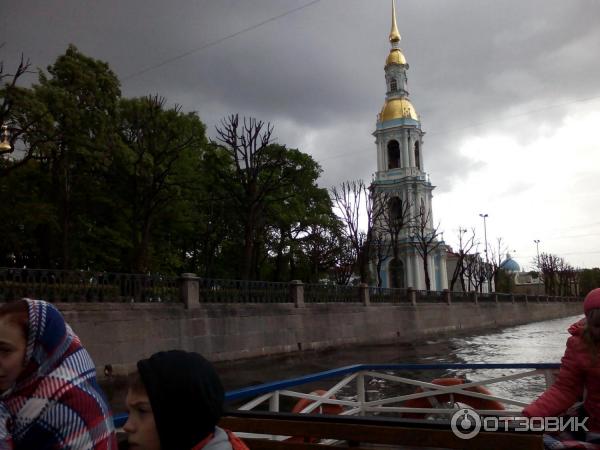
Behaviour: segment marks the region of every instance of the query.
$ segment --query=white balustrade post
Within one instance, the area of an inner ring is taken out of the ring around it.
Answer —
[[[444,289],[442,292],[442,298],[443,298],[445,303],[449,305],[450,305],[452,301],[451,298],[451,294],[449,290],[448,289]]]
[[[361,303],[365,306],[369,306],[370,304],[369,288],[368,284],[362,282],[359,286],[359,295]]]
[[[413,305],[411,306],[416,306],[417,304],[417,299],[416,301],[417,295],[416,297],[416,292],[412,287],[408,287],[406,293],[407,291],[407,295],[409,302]]]
[[[182,300],[185,305],[186,309],[192,309],[196,308],[200,306],[199,289],[199,278],[193,273],[184,273],[181,277],[181,296]]]
[[[360,410],[359,411],[359,416],[363,416],[367,413],[364,409],[364,405],[366,401],[366,396],[365,379],[364,372],[360,372],[356,379],[357,381],[357,398],[359,405]]]
[[[304,288],[303,284],[301,280],[291,280],[290,283],[290,294],[291,300],[295,305],[296,308],[302,308],[305,306],[304,299]]]
[[[269,411],[272,412],[279,412],[280,404],[280,398],[279,391],[275,391],[272,395],[269,400]]]

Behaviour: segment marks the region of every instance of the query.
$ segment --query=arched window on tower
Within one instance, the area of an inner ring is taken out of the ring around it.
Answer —
[[[426,210],[425,203],[423,198],[421,198],[420,201],[420,207],[419,212],[420,220],[419,218],[420,223],[426,225],[424,226],[429,226],[430,215],[429,211]]]
[[[395,288],[404,288],[405,284],[404,280],[405,276],[404,264],[402,260],[392,259],[389,264],[389,282],[390,287]]]
[[[392,197],[388,202],[388,208],[390,220],[391,224],[396,224],[404,220],[403,201],[398,197]]]
[[[416,141],[415,144],[414,148],[415,164],[418,169],[421,170],[420,157],[420,146],[419,141]]]
[[[388,154],[388,169],[400,168],[400,147],[398,141],[394,140],[389,141],[387,146]]]
[[[390,89],[392,92],[397,91],[397,82],[396,78],[392,78],[390,82]]]

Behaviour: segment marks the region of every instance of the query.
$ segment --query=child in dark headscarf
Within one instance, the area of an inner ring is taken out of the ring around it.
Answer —
[[[0,450],[16,449],[41,450],[116,450],[117,446],[112,417],[109,407],[97,383],[95,367],[89,355],[57,309],[52,305],[42,301],[25,299],[3,305],[0,309]]]
[[[128,435],[129,447],[138,450],[248,450],[244,443],[234,435],[216,426],[223,412],[224,390],[219,378],[211,363],[197,353],[175,350],[153,354],[149,359],[140,360],[137,364],[138,371],[133,375],[126,401],[130,416],[123,428]]]

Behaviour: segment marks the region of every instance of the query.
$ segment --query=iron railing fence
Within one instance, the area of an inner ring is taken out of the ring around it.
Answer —
[[[445,301],[443,297],[443,291],[436,291],[416,290],[416,303],[442,303]]]
[[[390,288],[370,287],[369,290],[370,303],[412,303],[408,295],[408,290],[400,288]]]
[[[359,287],[355,286],[307,283],[303,285],[304,287],[304,303],[356,303],[360,302],[360,298]]]
[[[0,268],[0,301],[5,302],[25,297],[42,299],[52,302],[180,302],[180,293],[177,278],[160,275],[129,274],[102,272],[35,269],[22,269]]]
[[[200,303],[291,303],[290,288],[290,284],[282,282],[270,282],[198,278]]]
[[[462,302],[466,303],[471,302],[473,301],[473,297],[471,292],[455,291],[454,291],[450,293],[452,303],[453,302],[462,303]]]
[[[509,303],[513,301],[513,299],[511,294],[503,293],[498,293],[496,294],[497,296],[498,302],[502,302]]]
[[[524,294],[514,294],[514,302],[522,303],[526,303],[528,300],[528,296]]]
[[[495,298],[493,294],[489,293],[477,293],[477,298],[478,302],[490,303],[494,303],[495,302]]]
[[[193,277],[185,279],[157,274],[130,274],[77,270],[24,269],[20,268],[0,268],[0,303],[24,297],[40,298],[53,302],[182,302],[181,283],[191,280],[198,283],[199,303],[294,303],[298,298],[299,292],[303,292],[304,304],[325,303],[360,303],[369,298],[371,304],[422,304],[471,303],[476,300],[481,303],[570,302],[582,302],[580,297],[561,297],[541,295],[436,291],[358,286],[337,285],[318,283],[296,283],[215,279]]]

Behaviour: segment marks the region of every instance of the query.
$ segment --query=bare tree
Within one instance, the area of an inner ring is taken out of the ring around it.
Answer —
[[[49,115],[43,104],[36,99],[32,90],[18,87],[19,79],[27,73],[31,73],[30,69],[31,63],[21,55],[20,61],[15,71],[11,73],[5,71],[4,62],[0,60],[0,125],[6,126],[7,137],[13,151],[17,149],[21,154],[19,160],[13,160],[8,163],[0,164],[0,177],[24,165],[35,156],[39,146],[54,139],[54,135],[39,132],[39,123],[49,119]]]
[[[372,252],[373,250],[373,259],[376,264],[377,286],[382,288],[383,281],[381,275],[381,271],[384,261],[389,257],[390,249],[389,251],[390,243],[388,239],[387,239],[381,231],[375,231],[373,239]]]
[[[541,273],[546,295],[556,295],[558,290],[557,282],[558,280],[558,273],[563,262],[559,256],[547,253],[541,253],[539,257],[539,264],[538,268]]]
[[[341,236],[339,250],[335,263],[331,269],[331,277],[337,285],[347,285],[349,284],[355,269],[357,258],[355,251],[355,246],[345,236]]]
[[[458,228],[458,247],[457,252],[454,253],[457,259],[456,264],[451,278],[450,289],[453,292],[455,283],[459,280],[463,291],[466,291],[464,283],[465,271],[467,263],[465,259],[477,245],[475,232],[474,228],[471,229],[471,233],[467,236],[467,228]]]
[[[367,283],[369,278],[368,264],[374,237],[375,224],[381,214],[381,208],[379,202],[374,202],[371,193],[362,180],[344,182],[338,187],[332,187],[331,192],[335,206],[339,209],[344,225],[344,234],[354,249],[357,269],[362,283]],[[364,223],[365,231],[360,229]]]
[[[11,119],[11,113],[16,99],[11,95],[17,88],[18,79],[28,72],[30,65],[30,60],[25,60],[23,55],[21,55],[20,63],[14,73],[6,73],[4,67],[4,62],[0,60],[0,82],[2,85],[2,100],[0,104],[0,123],[4,124]]]
[[[431,223],[431,209],[426,209],[422,204],[419,210],[419,214],[415,219],[411,229],[410,242],[422,259],[426,288],[427,292],[431,290],[431,282],[429,274],[429,256],[439,248],[442,242],[438,240],[439,232],[438,233],[439,225],[433,226]]]
[[[565,296],[573,295],[573,287],[576,286],[576,271],[574,267],[561,257],[559,268],[557,275],[557,281],[558,287],[557,291],[558,295]]]
[[[574,267],[569,264],[565,259],[556,255],[547,253],[541,253],[539,257],[539,262],[538,269],[541,273],[545,289],[546,295],[572,295],[574,286],[576,286],[577,277],[577,273]]]
[[[229,116],[221,121],[220,126],[216,127],[218,141],[222,143],[225,150],[233,160],[233,176],[241,188],[231,193],[239,209],[239,213],[243,216],[244,236],[244,246],[241,277],[248,280],[253,272],[253,265],[256,241],[262,214],[265,208],[267,196],[276,191],[289,182],[281,170],[285,165],[286,160],[284,151],[276,151],[271,143],[273,128],[271,124],[252,118],[243,118],[241,124],[238,114]],[[231,173],[223,173],[218,175],[225,180]]]
[[[499,283],[499,273],[502,261],[508,250],[507,245],[503,241],[502,237],[498,237],[496,243],[496,247],[491,247],[489,251],[489,265],[487,266],[489,271],[488,274],[488,279],[494,279],[495,291],[498,287]]]
[[[473,273],[474,277],[474,286],[475,290],[481,293],[483,292],[483,286],[485,282],[489,280],[489,263],[485,261],[477,254],[476,260],[474,266]]]
[[[463,282],[461,286],[464,292],[469,292],[474,290],[478,290],[478,280],[480,275],[481,259],[479,253],[476,252],[466,255],[463,262]]]
[[[412,204],[407,201],[402,201],[399,197],[389,193],[379,193],[375,199],[376,206],[378,213],[377,230],[377,234],[383,240],[382,244],[387,252],[391,252],[392,262],[390,269],[394,287],[399,287],[399,274],[397,268],[397,264],[399,260],[400,242],[402,232],[408,229],[414,220],[411,214]],[[380,278],[379,273],[382,264],[378,264],[378,278]],[[381,257],[384,251],[379,251]]]

